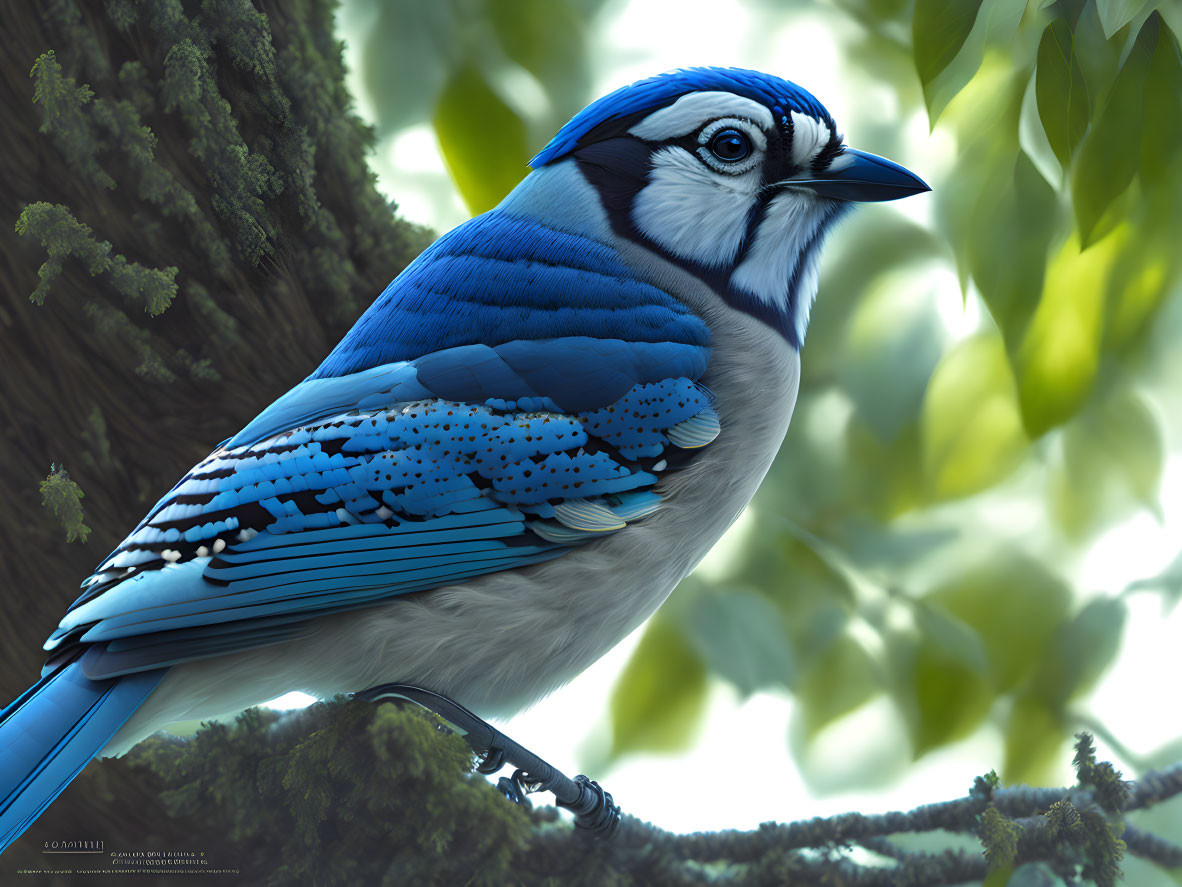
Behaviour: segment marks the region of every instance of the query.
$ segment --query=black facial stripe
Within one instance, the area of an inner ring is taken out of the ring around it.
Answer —
[[[677,96],[664,104],[632,113],[632,114],[604,121],[593,128],[580,138],[574,151],[593,146],[597,143],[618,137],[626,136],[631,128],[657,110],[672,104],[682,96]]]
[[[839,137],[834,127],[830,126],[830,139],[811,162],[810,171],[817,176],[827,170],[832,161],[842,151],[842,141]]]
[[[693,153],[700,147],[695,133],[665,142],[649,142],[630,135],[622,135],[587,145],[574,151],[573,156],[586,179],[595,188],[614,232],[657,253],[701,280],[734,308],[755,317],[774,329],[794,348],[801,347],[794,323],[800,299],[799,287],[808,261],[819,247],[827,231],[849,206],[835,204],[829,208],[790,272],[786,305],[776,306],[730,284],[732,271],[747,257],[753,245],[756,232],[766,217],[771,200],[777,195],[773,190],[762,190],[747,218],[745,235],[735,260],[729,267],[711,267],[672,255],[636,228],[632,218],[632,209],[636,196],[648,183],[654,153],[671,144]],[[791,123],[769,134],[768,154],[791,158]],[[834,136],[823,150],[831,157],[841,149]],[[764,177],[775,181],[776,171],[771,161],[764,164]]]
[[[779,120],[774,139],[775,150],[770,143],[768,153],[769,161],[768,166],[770,171],[774,171],[774,180],[786,177],[795,169],[792,161],[792,152],[794,137],[794,125],[789,114]]]
[[[655,144],[630,136],[620,136],[588,145],[572,153],[584,177],[596,189],[613,230],[621,236],[636,240],[643,239],[632,222],[631,211],[634,198],[647,183]]]
[[[766,216],[771,201],[775,194],[761,189],[757,195],[757,199],[748,216],[745,235],[733,265],[736,269],[746,257],[753,245],[756,231]]]
[[[720,294],[726,291],[730,268],[712,268],[671,255],[637,228],[632,218],[632,207],[636,196],[647,183],[654,153],[671,143],[692,151],[699,147],[695,135],[665,143],[649,142],[630,136],[608,139],[576,150],[573,155],[583,175],[596,190],[614,233],[648,248],[695,275]],[[689,145],[678,143],[688,139]]]
[[[765,181],[775,181],[789,177],[800,172],[802,168],[793,161],[793,151],[795,136],[795,127],[791,115],[789,114],[779,120],[773,137],[769,142]],[[826,144],[809,163],[809,171],[814,174],[822,174],[842,149],[842,142],[832,121],[823,121],[831,136]]]

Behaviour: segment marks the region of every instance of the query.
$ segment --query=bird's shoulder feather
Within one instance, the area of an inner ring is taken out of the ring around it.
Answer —
[[[437,240],[387,287],[313,374],[312,379],[334,378],[468,344],[494,346],[509,342],[578,337],[705,348],[710,342],[705,322],[671,294],[637,277],[611,245],[583,234],[558,228],[499,208],[468,221]]]

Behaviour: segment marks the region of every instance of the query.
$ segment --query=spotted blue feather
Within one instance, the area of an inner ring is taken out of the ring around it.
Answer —
[[[691,346],[577,339],[498,346],[458,346],[424,360],[368,370],[350,377],[310,380],[261,416],[262,425],[216,450],[170,491],[86,583],[87,589],[45,645],[50,651],[90,644],[80,660],[93,679],[291,639],[304,630],[299,620],[349,609],[491,572],[543,562],[604,532],[615,531],[659,508],[659,497],[651,493],[670,452],[704,414],[713,415],[709,394],[696,383],[706,358]],[[566,413],[555,403],[580,390],[578,366],[606,392],[628,386],[608,405]],[[439,388],[466,392],[473,399],[459,402],[435,396],[359,410],[356,405]],[[317,418],[293,428],[269,434],[269,423],[307,414]],[[602,361],[617,357],[610,379],[601,377]],[[693,375],[667,378],[669,366],[689,368]],[[460,372],[475,362],[483,372]]]

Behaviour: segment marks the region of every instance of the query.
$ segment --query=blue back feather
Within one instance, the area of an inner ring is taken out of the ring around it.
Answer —
[[[641,342],[706,346],[709,337],[705,324],[679,301],[656,287],[637,280],[610,248],[587,237],[546,227],[534,221],[495,210],[467,222],[440,238],[387,287],[310,378],[319,379],[348,375],[384,364],[411,360],[455,346],[478,344],[493,346],[517,340],[542,340],[573,336]]]

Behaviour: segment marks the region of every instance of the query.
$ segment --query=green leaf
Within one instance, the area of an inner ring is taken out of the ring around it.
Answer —
[[[1017,31],[1027,5],[1027,0],[995,0],[983,6],[967,38],[949,65],[924,88],[924,96],[930,120],[933,125],[951,102],[955,100],[975,77],[989,55],[1016,72],[1021,72],[1017,79],[1026,80],[1025,42]]]
[[[842,635],[804,671],[795,693],[797,709],[803,720],[807,736],[811,737],[835,720],[859,707],[882,691],[881,670],[858,642],[848,635]]]
[[[585,103],[590,80],[587,49],[590,36],[589,20],[600,7],[600,0],[573,2],[569,0],[486,0],[488,19],[505,54],[514,62],[529,71],[546,92],[555,108],[555,125],[561,125]]]
[[[904,427],[916,421],[928,380],[940,356],[942,341],[941,327],[928,292],[916,287],[914,275],[901,272],[881,277],[863,298],[850,319],[840,372],[843,384],[856,404],[859,417],[885,444],[897,437]]]
[[[1157,40],[1144,84],[1144,127],[1141,134],[1142,153],[1139,172],[1143,185],[1151,189],[1166,186],[1172,170],[1177,168],[1178,156],[1178,145],[1182,143],[1182,57],[1176,37],[1165,24],[1155,18],[1145,25],[1158,28]],[[1182,23],[1182,4],[1174,4],[1179,10],[1180,25]]]
[[[1103,349],[1109,352],[1127,351],[1145,339],[1145,334],[1152,331],[1153,321],[1167,301],[1166,297],[1175,285],[1182,270],[1182,254],[1177,248],[1179,233],[1182,229],[1182,204],[1176,203],[1169,196],[1173,190],[1168,185],[1157,194],[1149,195],[1153,205],[1145,205],[1146,217],[1136,227],[1114,263],[1109,279],[1107,302],[1108,321],[1105,327]],[[1175,173],[1175,181],[1182,185],[1182,161]]]
[[[848,243],[858,243],[858,262],[825,262],[822,266],[820,289],[825,295],[814,308],[808,331],[808,339],[813,356],[809,371],[823,377],[841,370],[844,363],[843,348],[847,339],[849,319],[870,287],[882,276],[905,269],[921,261],[941,259],[943,255],[941,245],[932,232],[900,217],[885,218],[860,213],[851,218],[844,229]]]
[[[759,590],[771,598],[780,616],[780,628],[786,631],[790,648],[794,651],[798,666],[803,667],[825,651],[844,628],[853,602],[853,593],[839,565],[832,563],[794,534],[795,527],[757,503],[757,518],[737,560],[739,565],[730,580]]]
[[[615,757],[635,751],[670,751],[683,749],[691,744],[705,709],[707,683],[705,667],[667,615],[658,614],[650,623],[619,678],[611,698],[612,735],[611,756]]]
[[[1086,2],[1081,5],[1076,1],[1059,7],[1060,11],[1066,13],[1073,29],[1075,58],[1082,70],[1094,111],[1103,106],[1112,87],[1123,60],[1124,41],[1118,36],[1112,40],[1106,39],[1095,3]]]
[[[1057,17],[1045,30],[1039,47],[1035,85],[1039,115],[1049,143],[1063,168],[1068,169],[1075,151],[1086,131],[1090,120],[1091,104],[1086,82],[1076,55],[1074,32],[1065,20]]]
[[[1147,6],[1150,0],[1095,0],[1097,10],[1103,29],[1106,38],[1111,38],[1114,34],[1131,21]]]
[[[881,525],[860,515],[853,515],[842,527],[843,548],[858,567],[863,570],[881,569],[893,572],[917,565],[923,560],[958,539],[961,534],[956,528],[938,526],[908,529],[895,525]]]
[[[1093,409],[1087,411],[1064,430],[1062,464],[1052,470],[1052,509],[1057,521],[1071,539],[1081,540],[1088,534],[1123,519],[1128,510],[1127,503],[1134,502],[1159,514],[1158,489],[1165,463],[1165,442],[1160,422],[1144,397],[1133,390],[1120,390]]]
[[[767,598],[747,590],[732,590],[719,593],[705,593],[690,603],[686,618],[688,638],[696,651],[711,669],[734,684],[745,697],[765,687],[779,685],[793,685],[795,677],[795,661],[779,611]]]
[[[1097,413],[1096,421],[1092,423],[1098,440],[1121,479],[1135,499],[1152,510],[1159,511],[1159,485],[1163,474],[1166,455],[1164,435],[1161,422],[1146,399],[1136,391],[1128,390],[1108,399]]]
[[[1008,716],[1004,736],[1004,762],[1002,770],[1003,781],[1007,784],[1045,785],[1058,782],[1058,770],[1064,759],[1064,750],[1070,735],[1070,729],[1059,710],[1033,697],[1023,696],[1016,701]]]
[[[920,458],[919,425],[913,418],[886,444],[855,416],[847,425],[845,458],[847,462],[842,479],[849,488],[850,499],[869,511],[872,516],[884,522],[918,507],[924,503],[925,482]]]
[[[1156,11],[1175,36],[1182,35],[1182,4],[1167,2],[1162,2],[1158,7]]]
[[[985,649],[980,638],[971,627],[946,610],[922,600],[912,602],[917,625],[925,639],[931,641],[944,655],[973,672],[984,673],[988,666]]]
[[[931,104],[930,87],[937,76],[949,66],[961,49],[972,30],[982,4],[982,0],[917,0],[912,19],[912,44],[916,67],[930,112]]]
[[[973,215],[974,225],[969,231],[968,262],[971,273],[991,314],[1001,330],[1009,351],[1016,349],[1038,302],[1049,250],[1059,214],[1058,200],[1054,190],[1037,170],[1025,152],[1019,151],[1016,162],[999,166],[984,187]]]
[[[1129,186],[1139,166],[1140,152],[1131,135],[1142,131],[1147,77],[1157,35],[1157,28],[1148,26],[1143,28],[1117,76],[1105,105],[1079,148],[1078,158],[1072,177],[1072,196],[1082,243],[1086,247],[1092,243],[1098,222],[1117,197]]]
[[[1121,644],[1128,608],[1122,598],[1101,597],[1091,601],[1068,623],[1062,627],[1046,650],[1033,678],[1030,692],[1032,696],[1056,711],[1061,711],[1066,704],[1091,689],[1115,659]]]
[[[1028,445],[1022,426],[1012,375],[1003,343],[997,334],[983,334],[963,341],[947,353],[932,375],[925,397],[921,423],[922,456],[926,481],[932,494],[941,499],[968,495],[990,487],[1010,474],[1022,460]]]
[[[915,709],[911,724],[913,751],[916,758],[931,750],[963,738],[976,729],[988,714],[995,695],[989,681],[978,668],[967,665],[962,652],[951,653],[948,637],[936,641],[925,633],[915,648],[911,677]],[[972,633],[964,629],[962,637]]]
[[[1049,638],[1053,636],[1066,611],[1069,595],[1063,583],[1031,559],[1008,551],[995,553],[990,559],[915,603],[916,621],[923,635],[916,647],[912,671],[914,699],[912,734],[916,756],[967,736],[985,720],[997,695],[1012,688],[1034,668]]]
[[[1129,240],[1131,229],[1123,224],[1081,253],[1078,239],[1072,237],[1051,262],[1046,273],[1042,295],[1015,357],[1023,424],[1032,438],[1038,437],[1069,419],[1083,406],[1093,387],[1099,365],[1104,311],[1109,275],[1116,259]]]
[[[442,92],[434,114],[434,127],[449,171],[470,211],[477,214],[493,208],[527,174],[529,157],[525,124],[492,89],[480,71],[473,64],[466,64],[454,73]]]
[[[1070,592],[1062,580],[1043,565],[1018,551],[1003,549],[965,570],[921,599],[932,612],[946,612],[969,632],[987,659],[990,678],[997,692],[1006,692],[1014,688],[1036,668],[1047,645],[1066,619],[1070,602]]]
[[[1014,70],[1012,63],[998,53],[990,53],[973,79],[949,106],[945,116],[957,133],[958,159],[954,174],[948,176],[935,193],[940,214],[939,225],[955,252],[962,287],[967,287],[972,267],[972,249],[983,237],[978,211],[993,192],[1010,190],[1019,152],[1019,130],[1028,77]]]
[[[1126,587],[1125,592],[1146,591],[1152,591],[1161,593],[1167,612],[1172,611],[1182,599],[1182,552],[1173,561],[1157,575],[1132,582]],[[1178,759],[1182,759],[1181,754]]]
[[[418,0],[385,0],[377,5],[376,17],[366,30],[361,44],[360,65],[361,83],[374,112],[376,131],[381,136],[430,118],[437,99],[448,80],[449,73],[464,60],[464,32],[452,2],[422,2]]]

